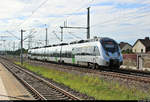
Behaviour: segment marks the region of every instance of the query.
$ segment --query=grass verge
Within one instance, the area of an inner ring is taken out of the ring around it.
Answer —
[[[84,75],[77,75],[65,72],[64,72],[57,70],[44,67],[42,67],[30,65],[28,63],[24,63],[24,67],[34,72],[43,76],[44,77],[52,79],[55,81],[59,83],[63,83],[64,85],[68,86],[73,89],[79,91],[79,92],[87,94],[89,96],[95,97],[95,99],[102,100],[137,100],[150,99],[150,90],[149,93],[145,93],[139,90],[134,88],[135,89],[129,89],[124,86],[123,86],[118,83],[112,81],[110,82],[103,80],[105,79],[100,79],[99,77]],[[21,64],[18,62],[14,62],[19,65]]]

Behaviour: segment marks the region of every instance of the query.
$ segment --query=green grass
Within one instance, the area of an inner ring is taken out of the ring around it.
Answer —
[[[63,83],[64,85],[68,86],[73,89],[79,91],[79,92],[87,94],[88,96],[92,96],[99,100],[135,100],[146,99],[150,99],[150,90],[149,93],[145,93],[134,88],[135,89],[129,89],[124,86],[112,81],[109,81],[109,82],[94,76],[82,75],[78,75],[65,72],[64,72],[57,70],[44,67],[35,66],[24,63],[24,67],[25,67],[30,70],[37,73],[38,74],[42,75],[44,77],[52,79],[57,82],[59,83]],[[15,62],[15,63],[20,65],[20,63],[19,62]]]

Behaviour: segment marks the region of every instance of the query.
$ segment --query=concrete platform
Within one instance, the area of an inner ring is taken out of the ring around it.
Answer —
[[[35,100],[33,97],[27,90],[14,76],[0,63],[0,100]]]

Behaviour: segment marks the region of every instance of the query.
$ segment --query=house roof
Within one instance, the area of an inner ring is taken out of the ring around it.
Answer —
[[[143,45],[147,48],[150,47],[150,40],[147,40],[139,39]]]
[[[120,45],[121,50],[125,45],[128,45],[132,47],[129,43],[124,42],[120,42],[119,47]]]
[[[145,37],[145,39],[138,39],[133,46],[135,46],[138,41],[139,41],[147,48],[149,48],[150,46],[150,41],[149,37]]]

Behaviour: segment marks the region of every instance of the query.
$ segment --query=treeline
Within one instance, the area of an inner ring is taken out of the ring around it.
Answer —
[[[19,49],[15,51],[0,51],[0,54],[5,55],[3,54],[14,55],[20,55],[21,51],[21,49]],[[23,48],[23,50],[22,50],[25,55],[28,51],[28,50]]]
[[[133,54],[132,50],[126,49],[128,50],[124,50],[123,49],[122,54]]]

